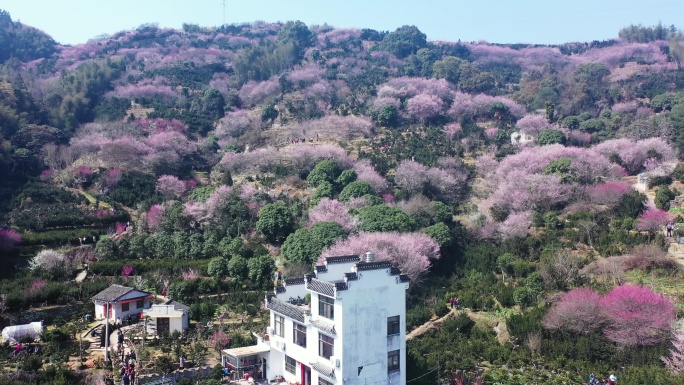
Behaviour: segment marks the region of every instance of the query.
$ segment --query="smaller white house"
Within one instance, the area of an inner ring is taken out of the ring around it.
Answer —
[[[511,134],[511,143],[514,144],[522,144],[533,143],[535,140],[533,136],[524,132],[525,131],[516,131]]]
[[[139,317],[143,310],[150,308],[153,295],[150,293],[121,285],[113,284],[106,289],[93,296],[92,299],[95,305],[95,319],[106,319],[108,312],[110,320],[116,320],[118,317],[124,320],[129,316]]]
[[[146,325],[148,333],[159,335],[164,335],[172,333],[176,331],[181,332],[189,327],[189,323],[190,307],[172,300],[170,300],[162,304],[154,304],[144,312],[144,317],[148,318]]]

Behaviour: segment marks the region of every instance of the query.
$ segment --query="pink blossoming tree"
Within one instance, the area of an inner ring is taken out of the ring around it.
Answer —
[[[600,296],[593,290],[589,288],[578,288],[565,293],[554,305],[545,316],[542,323],[545,328],[553,330],[568,330],[580,334],[588,334],[601,329],[605,321],[599,304],[600,300]]]
[[[160,193],[167,199],[172,199],[179,198],[185,194],[186,190],[186,184],[175,176],[171,175],[163,175],[158,178],[156,186],[156,190]]]
[[[669,215],[666,211],[661,210],[652,208],[646,211],[637,219],[636,228],[641,231],[647,231],[652,234],[654,234],[657,232],[670,220]]]
[[[16,245],[20,243],[22,239],[20,234],[16,231],[12,229],[0,228],[0,250],[5,252],[13,250],[16,246]]]
[[[419,281],[427,272],[431,265],[431,261],[440,258],[440,249],[438,244],[426,234],[420,233],[373,232],[362,232],[337,242],[322,252],[322,257],[355,254],[360,255],[370,251],[374,252],[378,261],[386,260],[391,261],[393,265],[401,269],[402,273],[407,275],[415,282]]]
[[[668,338],[672,324],[675,319],[677,311],[671,300],[661,294],[656,293],[645,287],[630,285],[623,285],[615,288],[601,299],[599,303],[607,322],[604,332],[607,338],[621,346],[640,346],[657,344]]]

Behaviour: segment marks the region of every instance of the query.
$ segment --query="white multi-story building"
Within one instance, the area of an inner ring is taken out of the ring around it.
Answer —
[[[288,382],[304,385],[406,385],[406,340],[405,295],[410,279],[387,261],[374,261],[373,253],[367,253],[363,259],[358,256],[328,257],[324,264],[316,267],[316,274],[297,279],[288,279],[283,286],[276,288],[275,295],[266,296],[267,307],[270,311],[270,324],[266,337],[253,347],[224,350],[224,365],[240,369],[254,364],[264,377],[271,380],[280,375]]]

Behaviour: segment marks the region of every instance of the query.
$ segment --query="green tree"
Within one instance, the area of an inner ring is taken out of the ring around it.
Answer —
[[[572,167],[572,160],[569,158],[560,158],[550,162],[544,170],[544,174],[555,175],[559,177],[562,183],[569,183],[576,180],[577,178],[575,171]]]
[[[302,263],[311,266],[318,258],[322,250],[333,244],[337,240],[346,236],[349,233],[337,223],[329,222],[320,222],[315,224],[310,228],[302,228],[289,235],[283,244],[282,251],[283,256],[291,263]]]
[[[203,256],[204,240],[202,234],[196,233],[189,236],[189,257],[192,259],[201,259]]]
[[[538,138],[538,143],[542,145],[555,144],[565,144],[566,140],[565,134],[562,131],[554,129],[544,129],[540,134]]]
[[[357,180],[357,174],[354,170],[350,169],[349,169],[342,171],[335,181],[336,185],[343,189],[345,187],[350,183],[351,183]]]
[[[373,112],[371,115],[375,122],[379,125],[385,127],[396,128],[399,124],[399,111],[394,105],[388,104]]]
[[[450,82],[454,84],[458,84],[460,80],[461,72],[461,66],[468,63],[468,62],[462,59],[452,56],[446,56],[439,60],[435,61],[433,65],[433,77],[438,78],[438,79],[443,78]]]
[[[441,249],[447,248],[453,244],[453,237],[451,231],[447,225],[441,222],[425,228],[423,231],[434,240],[438,243]]]
[[[579,129],[579,127],[581,123],[581,119],[577,116],[568,116],[563,119],[562,124],[565,127],[572,129]]]
[[[676,64],[678,70],[681,70],[684,62],[684,35],[680,32],[672,35],[669,42],[669,53],[671,58]]]
[[[221,280],[225,276],[229,274],[228,264],[229,262],[226,258],[222,257],[214,257],[209,261],[207,273],[217,281]]]
[[[137,234],[131,238],[129,245],[129,252],[132,258],[146,259],[150,257],[149,250],[145,246],[145,241],[148,237],[147,235]]]
[[[261,120],[264,122],[270,122],[274,120],[278,117],[279,113],[277,109],[276,110],[276,105],[275,101],[267,104],[262,108],[261,113]]]
[[[115,245],[113,241],[109,237],[103,236],[98,241],[95,248],[95,253],[98,259],[105,260],[111,260],[115,259]]]
[[[285,237],[293,230],[294,222],[288,207],[281,203],[272,203],[261,208],[258,213],[258,219],[256,223],[256,229],[262,234],[272,241],[276,241]]]
[[[502,274],[502,279],[505,283],[505,277],[507,273],[510,274],[512,269],[512,265],[516,258],[514,254],[508,253],[504,253],[498,257],[496,262],[498,267]]]
[[[676,146],[680,154],[684,154],[684,100],[672,106],[669,116],[671,122],[676,133],[675,138]]]
[[[605,124],[602,120],[598,119],[589,119],[580,123],[579,128],[581,130],[590,133],[594,133],[599,132],[605,129]]]
[[[300,58],[303,56],[305,49],[314,43],[314,35],[304,23],[300,21],[289,21],[283,25],[278,34],[277,39],[279,43],[291,44],[294,48],[297,57]]]
[[[383,39],[380,45],[380,49],[388,51],[401,59],[405,58],[410,55],[417,53],[419,49],[427,47],[427,42],[426,35],[420,31],[417,27],[405,25],[386,35]]]
[[[173,239],[171,235],[162,232],[154,234],[152,237],[155,239],[155,253],[156,257],[164,259],[172,257],[174,254],[174,247],[175,247]]]
[[[247,261],[248,269],[248,276],[252,283],[257,284],[263,284],[269,282],[275,270],[275,264],[272,258],[268,255],[263,255],[261,256],[252,258]]]
[[[479,70],[478,68],[468,63],[461,65],[460,79],[458,85],[462,91],[470,93],[483,93],[492,90],[496,85],[496,80],[492,74],[488,72]]]
[[[411,231],[415,229],[416,223],[414,219],[397,207],[381,204],[377,205],[364,207],[359,210],[359,218],[361,222],[360,228],[364,231],[380,231],[384,232],[391,231]]]
[[[676,194],[670,190],[668,186],[660,186],[656,194],[655,200],[655,204],[658,209],[669,210],[670,206],[670,202],[675,198]]]
[[[173,255],[175,259],[187,259],[190,254],[190,241],[189,237],[186,232],[178,231],[173,234],[174,249],[174,253]]]
[[[307,177],[307,182],[309,186],[314,188],[319,187],[322,182],[327,182],[332,184],[341,173],[341,169],[339,165],[335,162],[331,160],[323,160],[316,164],[314,168]]]
[[[335,190],[334,186],[330,183],[324,180],[313,193],[312,198],[311,205],[314,206],[324,197],[333,198],[334,194],[335,194]]]
[[[339,201],[347,201],[352,198],[361,197],[365,195],[370,195],[374,194],[373,189],[370,184],[364,181],[355,181],[350,183],[340,192],[339,197]]]
[[[616,209],[616,212],[620,218],[628,218],[635,219],[645,211],[646,207],[645,203],[647,198],[645,195],[637,191],[631,191],[623,196],[621,200]]]
[[[248,263],[246,259],[240,256],[235,256],[231,258],[227,265],[227,269],[229,276],[235,278],[239,280],[243,280],[247,278],[248,270]]]
[[[225,105],[225,100],[221,92],[213,88],[208,88],[204,93],[202,100],[202,108],[203,112],[209,116],[213,120],[217,120],[225,116],[225,110],[224,112]]]

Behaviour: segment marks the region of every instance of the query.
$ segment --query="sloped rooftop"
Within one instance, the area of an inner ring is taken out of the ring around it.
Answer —
[[[140,297],[145,297],[151,294],[150,293],[117,284],[113,284],[104,290],[98,293],[90,299],[94,300],[103,301],[107,301],[112,302],[117,300],[123,296],[133,291],[136,291],[141,293]]]

